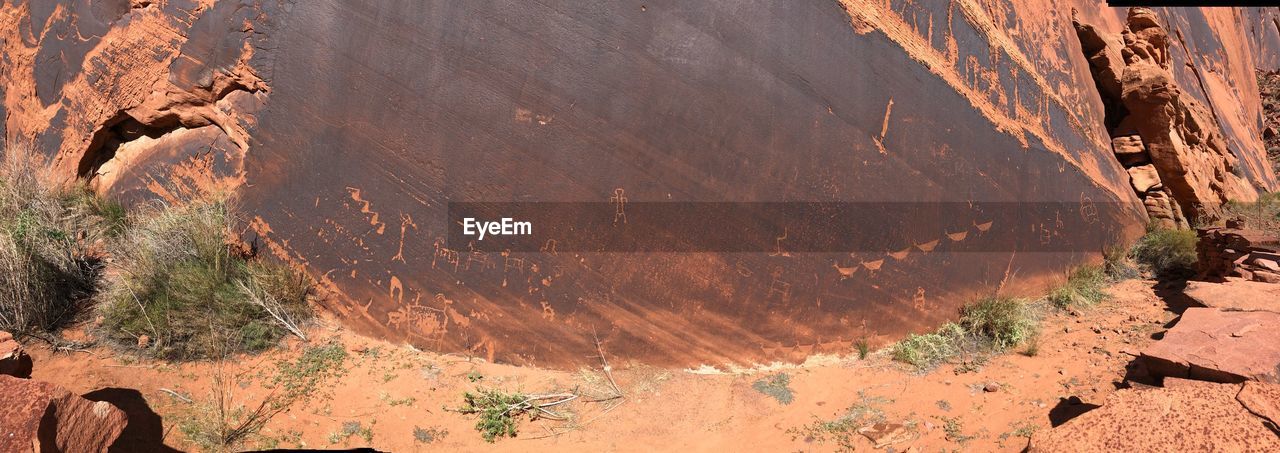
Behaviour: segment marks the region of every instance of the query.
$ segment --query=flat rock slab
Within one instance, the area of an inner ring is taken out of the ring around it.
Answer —
[[[1175,387],[1123,390],[1109,396],[1103,406],[1079,416],[1053,429],[1039,431],[1032,436],[1028,452],[1154,451],[1223,451],[1246,452],[1280,451],[1280,437],[1267,426],[1272,420],[1257,410],[1280,407],[1280,386],[1264,383],[1225,384],[1201,382],[1183,382]]]
[[[127,425],[127,418],[124,412],[106,402],[93,402],[76,395],[59,386],[49,383],[0,375],[0,451],[7,452],[32,451],[54,451],[70,453],[83,452],[106,452]]]
[[[1280,313],[1265,311],[1230,311],[1214,308],[1189,308],[1183,314],[1178,323],[1165,334],[1164,338],[1148,347],[1141,356],[1154,376],[1183,378],[1219,382],[1238,382],[1253,380],[1275,383],[1280,381]]]
[[[1205,307],[1216,308],[1227,310],[1252,311],[1265,311],[1280,312],[1280,284],[1275,284],[1235,279],[1230,279],[1222,283],[1195,281],[1189,281],[1183,293]]]

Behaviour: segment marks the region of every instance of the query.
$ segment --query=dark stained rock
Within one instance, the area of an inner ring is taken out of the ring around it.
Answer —
[[[107,402],[92,402],[53,384],[0,375],[0,452],[34,452],[55,451],[69,453],[105,453],[126,426],[128,421],[124,413]]]
[[[1132,239],[1148,221],[1143,209],[1185,222],[1176,200],[1153,188],[1140,199],[1113,151],[1105,111],[1138,94],[1181,86],[1180,107],[1194,98],[1211,112],[1192,111],[1204,149],[1237,153],[1239,173],[1260,187],[1277,188],[1275,176],[1256,167],[1263,153],[1244,93],[1257,92],[1233,71],[1276,65],[1280,43],[1246,26],[1279,15],[1271,10],[1170,10],[1132,20],[1136,49],[1173,69],[1130,79],[1119,34],[1125,11],[1077,0],[1080,22],[1099,24],[1088,43],[1067,17],[1024,7],[991,12],[976,2],[887,4],[863,0],[775,2],[595,2],[375,2],[246,0],[206,2],[175,0],[85,12],[79,1],[62,16],[44,1],[0,13],[0,41],[13,59],[0,66],[6,137],[29,137],[54,156],[59,175],[89,178],[100,190],[127,199],[174,198],[237,185],[250,239],[275,256],[307,269],[329,297],[324,306],[359,331],[446,352],[464,351],[502,361],[572,367],[596,352],[596,334],[615,356],[669,365],[802,359],[816,352],[847,353],[857,338],[890,339],[939,325],[976,291],[1028,292],[1103,248],[1097,238]],[[624,192],[632,202],[755,201],[903,202],[908,216],[890,223],[877,216],[811,236],[887,237],[875,249],[785,254],[781,237],[800,240],[795,219],[764,216],[746,221],[780,250],[667,254],[538,251],[486,252],[448,241],[450,202],[599,202]],[[1184,43],[1160,34],[1171,24],[1229,75],[1205,71],[1207,90],[1184,67]],[[1049,200],[1062,209],[972,210],[947,216],[937,206],[976,200],[1010,204]],[[92,33],[77,41],[64,22],[84,24]],[[1090,61],[1107,74],[1099,87],[1092,83]],[[1231,122],[1218,132],[1204,117]],[[1212,167],[1211,162],[1194,166],[1196,179]],[[1081,44],[1101,52],[1081,59]],[[1104,108],[1098,90],[1115,98]]]
[[[1143,350],[1141,356],[1153,376],[1165,376],[1219,382],[1238,382],[1253,380],[1276,383],[1280,381],[1280,313],[1268,311],[1229,311],[1213,308],[1188,308],[1163,338]]]
[[[1277,451],[1280,447],[1280,438],[1269,426],[1280,388],[1275,385],[1252,382],[1241,384],[1224,384],[1188,381],[1174,387],[1122,390],[1108,396],[1103,406],[1085,413],[1055,428],[1037,431],[1030,440],[1029,452],[1184,451]]]
[[[30,377],[33,367],[32,359],[25,352],[19,343],[14,340],[8,332],[0,331],[0,375],[7,375],[22,378],[26,378]]]

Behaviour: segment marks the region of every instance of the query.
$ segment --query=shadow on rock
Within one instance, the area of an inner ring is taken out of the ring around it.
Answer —
[[[1184,280],[1172,281],[1160,282],[1153,286],[1154,293],[1160,300],[1166,304],[1168,310],[1176,314],[1181,315],[1187,308],[1203,306],[1183,293],[1188,283]]]
[[[116,388],[105,388],[82,395],[84,398],[93,401],[104,401],[112,404],[127,414],[128,424],[109,451],[114,452],[177,452],[181,451],[164,445],[164,429],[161,416],[152,410],[140,392],[134,389]]]

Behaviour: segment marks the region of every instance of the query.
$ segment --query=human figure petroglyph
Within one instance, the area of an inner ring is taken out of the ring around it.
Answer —
[[[627,223],[625,208],[628,199],[625,195],[623,188],[616,188],[610,199],[611,203],[615,204],[615,210],[614,225],[618,225],[619,219],[623,224]]]
[[[784,272],[783,268],[777,267],[771,274],[772,278],[769,289],[766,295],[766,298],[771,297],[776,294],[780,296],[780,299],[784,302],[789,301],[790,292],[792,284],[782,279]]]

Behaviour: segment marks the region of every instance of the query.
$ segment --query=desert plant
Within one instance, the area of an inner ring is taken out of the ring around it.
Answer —
[[[922,370],[930,369],[956,355],[960,352],[959,343],[968,335],[960,325],[953,323],[946,323],[934,333],[918,334],[913,334],[893,345],[890,352],[895,360],[910,364]]]
[[[231,380],[226,377],[221,360],[213,369],[211,400],[198,404],[191,415],[180,422],[179,427],[187,439],[205,451],[214,452],[235,451],[264,428],[269,421],[299,404],[307,403],[328,395],[321,389],[325,384],[342,376],[346,372],[342,365],[348,355],[341,344],[330,343],[309,347],[294,361],[278,361],[275,374],[267,384],[270,392],[254,405],[247,405],[236,400]]]
[[[1102,267],[1094,266],[1083,266],[1073,270],[1068,276],[1067,281],[1060,286],[1051,291],[1047,298],[1051,303],[1059,308],[1065,309],[1075,306],[1091,306],[1107,298],[1108,294],[1103,290],[1108,280],[1106,273]]]
[[[1164,279],[1179,279],[1188,277],[1194,274],[1197,262],[1196,248],[1197,238],[1195,231],[1189,230],[1174,230],[1157,228],[1150,231],[1136,243],[1131,252],[1132,257],[1158,277]]]
[[[757,391],[773,398],[781,404],[785,405],[790,404],[794,398],[793,390],[789,387],[790,381],[790,376],[786,373],[779,373],[771,376],[761,378],[753,382],[752,387]]]
[[[1104,249],[1103,254],[1104,260],[1103,267],[1103,271],[1108,281],[1117,282],[1140,277],[1141,273],[1134,263],[1129,255],[1129,250],[1124,247],[1109,247]]]
[[[961,308],[961,317],[959,323],[964,330],[988,344],[994,351],[1003,351],[1018,345],[1034,336],[1037,331],[1037,320],[1029,306],[1023,300],[1005,297],[989,297]]]
[[[280,265],[240,254],[229,244],[234,220],[226,200],[198,200],[175,206],[156,204],[143,209],[134,223],[112,250],[114,261],[102,299],[103,329],[107,338],[121,344],[137,344],[142,334],[149,337],[148,349],[152,355],[169,359],[219,358],[221,354],[265,349],[290,332],[303,336],[297,324],[309,315],[306,298],[309,283],[304,275]]]
[[[541,418],[547,418],[555,420],[566,420],[565,416],[553,410],[555,407],[577,399],[579,395],[575,393],[560,393],[531,395],[515,392],[506,392],[496,389],[480,389],[474,392],[464,392],[464,405],[453,410],[460,413],[478,416],[475,427],[485,441],[492,443],[501,437],[515,437],[517,433],[518,419],[527,415],[531,421]]]
[[[867,339],[863,338],[855,341],[855,346],[859,359],[865,359],[869,356],[870,352],[870,345]]]
[[[103,243],[123,227],[123,209],[118,205],[93,195],[83,184],[59,182],[51,172],[45,158],[24,144],[8,144],[0,153],[0,274],[0,329],[26,334],[36,334],[53,330],[72,319],[89,306],[90,297],[96,289]]]
[[[986,354],[1005,351],[1034,338],[1038,332],[1038,318],[1033,308],[1023,300],[1004,297],[987,297],[960,309],[960,318],[957,322],[944,324],[935,333],[913,334],[893,345],[889,350],[895,360],[910,364],[921,370],[928,370],[958,356],[970,357],[974,362],[965,364],[966,369],[984,361]]]

